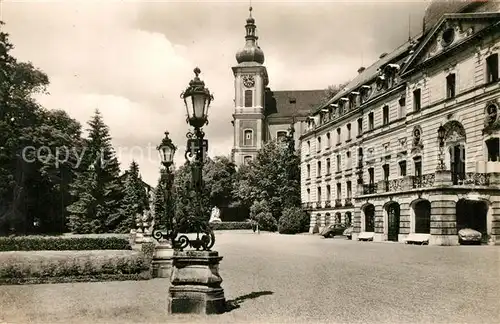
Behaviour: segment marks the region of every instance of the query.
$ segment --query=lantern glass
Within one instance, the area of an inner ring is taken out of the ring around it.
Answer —
[[[160,149],[160,156],[163,164],[164,163],[172,163],[174,158],[175,150],[173,147],[167,146],[162,146]]]
[[[445,136],[445,128],[442,126],[440,126],[438,130],[438,136],[440,140],[443,140]]]
[[[205,102],[206,98],[204,93],[194,93],[192,96],[193,113],[193,117],[200,120],[201,119],[205,119],[206,117]]]

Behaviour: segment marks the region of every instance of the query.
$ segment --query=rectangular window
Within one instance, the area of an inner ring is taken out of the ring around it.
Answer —
[[[252,146],[253,144],[253,131],[251,130],[245,130],[244,133],[244,145],[247,146]]]
[[[321,163],[319,160],[317,163],[317,176],[320,177],[321,175]]]
[[[413,91],[413,103],[414,111],[420,111],[421,107],[421,89],[417,89]]]
[[[321,137],[318,137],[317,140],[317,152],[320,152],[321,150]]]
[[[331,163],[330,158],[327,158],[326,163],[326,173],[327,175],[331,173]]]
[[[372,112],[370,112],[368,116],[369,120],[368,122],[369,124],[368,126],[369,130],[373,130],[374,128],[374,113]]]
[[[369,184],[372,185],[374,184],[374,170],[373,168],[369,168],[368,170],[369,178]]]
[[[311,200],[310,194],[310,190],[308,187],[307,192],[307,201],[310,202]]]
[[[352,152],[348,151],[346,153],[346,169],[348,170],[352,168],[351,161],[351,153]]]
[[[349,122],[346,127],[347,127],[347,140],[350,140],[351,138],[351,125]]]
[[[404,177],[405,175],[406,177],[407,171],[407,166],[406,161],[400,161],[399,164],[400,172],[400,176]]]
[[[399,118],[405,117],[404,116],[405,114],[406,98],[404,95],[399,99],[398,104],[399,104],[398,117]]]
[[[360,169],[363,165],[363,149],[364,148],[360,147],[358,149],[358,166]]]
[[[358,130],[358,136],[362,135],[363,131],[363,122],[362,118],[360,118],[357,120]]]
[[[341,183],[337,183],[337,199],[341,199],[342,195]]]
[[[417,159],[414,161],[415,169],[415,174],[414,172],[415,177],[420,178],[422,175],[422,164],[421,159]]]
[[[383,125],[387,125],[389,122],[389,106],[387,105],[386,104],[383,108]]]
[[[246,107],[252,107],[253,105],[253,95],[252,90],[245,90],[245,94],[244,105]]]
[[[310,141],[307,141],[307,154],[310,154],[311,150],[311,145]]]
[[[307,164],[307,179],[310,179],[311,175],[311,169],[310,164]]]
[[[337,128],[337,145],[341,143],[341,128]]]
[[[322,199],[321,194],[321,187],[318,187],[317,190],[317,201],[320,202],[321,202],[321,197]]]
[[[340,172],[341,170],[341,157],[339,153],[336,158],[337,158],[337,170],[335,171]]]
[[[351,181],[347,181],[346,184],[347,194],[347,198],[352,198],[352,185]]]
[[[326,134],[327,142],[327,147],[329,148],[331,145],[331,137],[330,133],[328,133]]]
[[[487,76],[487,82],[495,82],[499,80],[499,71],[498,58],[498,54],[493,54],[486,58]]]
[[[328,185],[326,187],[326,200],[330,200],[331,194],[331,187],[332,186]]]
[[[446,77],[447,93],[447,98],[453,98],[455,97],[456,83],[456,76],[455,74],[451,74]]]

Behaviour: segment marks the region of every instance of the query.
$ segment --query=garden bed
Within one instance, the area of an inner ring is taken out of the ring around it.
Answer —
[[[214,230],[251,230],[252,228],[252,223],[247,221],[245,222],[218,222],[210,223],[210,227]]]
[[[65,235],[61,236],[28,236],[6,237],[0,237],[0,251],[31,251],[54,250],[60,251],[65,250],[130,250],[131,248],[127,236],[109,236],[71,235]]]
[[[20,251],[0,252],[0,284],[58,283],[67,282],[96,281],[121,280],[146,280],[151,278],[150,267],[150,261],[141,251],[111,250],[105,251],[91,250],[89,251]]]

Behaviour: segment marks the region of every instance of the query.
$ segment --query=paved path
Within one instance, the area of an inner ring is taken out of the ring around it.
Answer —
[[[392,243],[353,242],[341,239],[323,239],[317,236],[302,235],[288,236],[274,234],[232,233],[224,232],[217,236],[216,248],[224,257],[220,267],[226,298],[237,302],[239,307],[225,314],[207,317],[179,316],[166,316],[166,301],[168,280],[160,279],[138,282],[81,283],[21,286],[0,286],[0,322],[13,323],[191,323],[195,322],[226,323],[250,322],[254,323],[285,322],[308,323],[322,322],[337,323],[463,323],[467,322],[500,323],[500,247],[480,246],[446,247],[414,246]]]

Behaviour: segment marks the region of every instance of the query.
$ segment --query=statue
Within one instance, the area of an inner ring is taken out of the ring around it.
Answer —
[[[222,220],[220,218],[220,209],[216,206],[212,208],[211,216],[209,222],[210,223],[218,222],[222,222]]]

